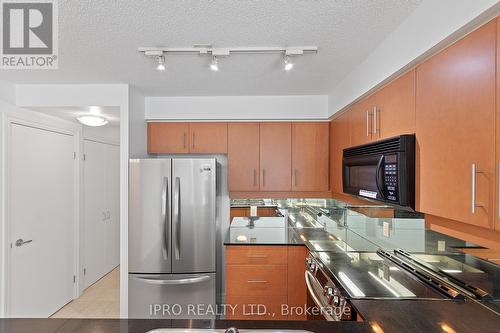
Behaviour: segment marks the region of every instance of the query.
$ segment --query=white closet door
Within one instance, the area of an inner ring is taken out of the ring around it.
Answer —
[[[109,271],[119,265],[119,254],[120,232],[119,199],[120,186],[119,181],[120,168],[119,157],[119,146],[107,145],[106,178],[106,185],[107,209],[109,212],[109,218],[106,222],[106,239],[107,265]]]
[[[105,232],[106,214],[106,156],[107,152],[104,144],[91,141],[85,140],[84,145],[85,156],[83,181],[84,183],[84,222],[85,238],[84,242],[85,252],[85,288],[96,282],[100,278],[107,273],[106,260],[106,250],[105,246],[106,238]]]
[[[11,127],[8,182],[9,186],[8,201],[10,239],[13,244],[10,250],[10,284],[9,311],[11,317],[47,317],[73,299],[74,228],[75,218],[74,214],[75,184],[74,136],[68,135],[12,123]],[[15,240],[20,240],[17,246]],[[28,243],[21,244],[21,240]]]

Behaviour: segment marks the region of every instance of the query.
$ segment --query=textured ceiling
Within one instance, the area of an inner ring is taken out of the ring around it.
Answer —
[[[16,83],[129,83],[150,96],[203,95],[264,95],[321,94],[327,93],[414,10],[422,0],[290,0],[286,1],[258,0],[166,1],[154,0],[59,0],[59,69],[26,71],[14,70],[0,70],[0,78]],[[220,71],[215,73],[208,69],[209,57],[167,55],[167,71],[160,73],[155,70],[153,61],[137,52],[138,46],[162,46],[179,47],[208,43],[217,47],[232,46],[318,45],[319,53],[298,58],[293,72],[283,72],[279,55],[234,55],[219,61]]]

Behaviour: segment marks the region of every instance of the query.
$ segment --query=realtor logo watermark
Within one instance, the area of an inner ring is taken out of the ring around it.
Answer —
[[[57,69],[58,65],[58,15],[57,0],[0,0],[1,8],[0,14],[2,30],[1,37],[0,69]]]

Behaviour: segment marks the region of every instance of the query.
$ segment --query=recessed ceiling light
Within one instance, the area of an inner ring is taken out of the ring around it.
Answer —
[[[212,61],[210,65],[210,69],[213,71],[217,71],[219,70],[218,61],[217,57],[215,56],[213,56]]]
[[[165,59],[164,56],[158,56],[157,58],[158,64],[156,68],[159,71],[165,71],[166,69],[165,63]]]
[[[293,69],[294,64],[291,61],[289,57],[290,56],[285,56],[284,61],[284,67],[285,71],[289,71]]]
[[[108,121],[105,117],[91,114],[92,115],[86,115],[78,117],[77,118],[78,121],[82,124],[87,126],[96,127],[102,126],[107,124],[109,122]]]

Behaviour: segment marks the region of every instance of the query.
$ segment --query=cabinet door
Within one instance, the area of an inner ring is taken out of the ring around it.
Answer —
[[[189,127],[188,123],[169,123],[164,122],[160,123],[148,123],[148,153],[152,154],[155,153],[189,153],[189,139]]]
[[[331,180],[330,178],[332,192],[337,193],[343,193],[342,176],[342,167],[343,149],[347,148],[351,145],[350,140],[350,111],[347,111],[331,122],[331,131],[330,135],[332,139],[330,143],[332,146],[330,159],[331,161]]]
[[[354,104],[350,111],[350,126],[351,144],[355,146],[367,143],[372,140],[373,128],[373,113],[375,105],[375,97],[376,96],[372,95]]]
[[[261,170],[260,191],[291,191],[291,123],[275,122],[269,123],[260,123],[260,166]]]
[[[372,131],[374,140],[382,139],[404,134],[411,134],[415,133],[415,70],[412,70],[385,86],[375,94],[376,113],[372,113],[373,121]]]
[[[496,103],[496,117],[497,121],[496,128],[496,182],[496,193],[495,200],[496,204],[495,219],[495,230],[500,230],[500,16],[496,21],[497,27],[497,68],[496,66],[497,71],[496,75],[497,79]]]
[[[329,145],[329,124],[326,122],[303,122],[292,124],[292,191],[328,191]]]
[[[259,191],[259,123],[228,123],[228,177],[229,191]]]
[[[227,123],[217,123],[190,123],[190,153],[227,153]]]
[[[494,22],[485,25],[433,57],[417,68],[417,102],[416,106],[417,160],[417,209],[422,212],[472,224],[483,227],[491,227],[494,170],[495,138],[495,73],[496,27]],[[473,173],[472,169],[474,164],[481,173]]]

